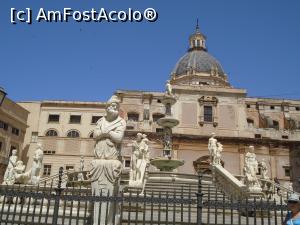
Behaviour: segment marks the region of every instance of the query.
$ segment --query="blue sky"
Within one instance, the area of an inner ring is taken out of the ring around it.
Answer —
[[[54,0],[0,0],[0,85],[6,89],[10,98],[17,101],[50,100],[106,101],[116,89],[155,91],[163,91],[165,83],[177,61],[188,49],[188,36],[194,32],[196,18],[199,18],[201,31],[207,36],[207,49],[222,65],[234,87],[248,89],[248,96],[262,96],[267,97],[300,99],[299,77],[300,55],[300,1],[258,0],[247,1],[233,0],[222,1],[218,0],[194,0],[184,1],[148,0]],[[35,23],[31,25],[10,23],[10,11],[12,7],[19,9],[30,7],[35,12],[41,7],[51,10],[57,10],[67,7],[83,10],[104,7],[108,9],[125,10],[129,7],[140,10],[150,7],[155,8],[159,15],[158,21],[151,23],[147,22],[137,23],[74,23]]]

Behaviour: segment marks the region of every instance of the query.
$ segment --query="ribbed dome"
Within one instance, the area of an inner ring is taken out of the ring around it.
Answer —
[[[212,70],[217,70],[218,74],[222,76],[222,75],[226,75],[225,74],[221,66],[217,60],[205,51],[200,49],[199,50],[195,49],[187,52],[184,56],[180,58],[172,72],[172,75],[176,77],[188,74],[188,70],[189,71],[193,70],[196,73],[211,73]]]

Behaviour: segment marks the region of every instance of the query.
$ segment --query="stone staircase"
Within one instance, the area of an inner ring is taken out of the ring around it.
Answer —
[[[151,172],[147,174],[147,180],[144,192],[147,196],[151,196],[165,198],[189,199],[193,199],[196,204],[197,194],[200,190],[203,195],[202,199],[203,202],[212,201],[224,201],[224,194],[214,185],[213,179],[211,175],[203,175],[201,181],[201,191],[199,188],[199,176],[191,174],[186,174],[167,172]],[[121,179],[124,186],[126,186],[127,181],[126,174],[123,174]],[[127,192],[134,194],[140,193],[135,189],[126,189],[126,193]]]

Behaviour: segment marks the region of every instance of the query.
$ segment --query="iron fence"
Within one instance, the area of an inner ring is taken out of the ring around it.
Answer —
[[[238,225],[243,224],[281,225],[286,213],[287,208],[282,197],[275,199],[254,198],[252,199],[237,199],[229,198],[212,185],[202,185],[200,176],[198,185],[196,189],[191,186],[184,186],[178,187],[172,191],[164,190],[163,185],[161,191],[155,191],[147,190],[142,194],[135,191],[120,191],[119,194],[112,196],[105,195],[93,196],[90,187],[81,185],[77,186],[62,188],[59,181],[57,187],[40,185],[39,187],[18,185],[0,187],[0,218],[1,224],[32,225],[93,225],[93,207],[95,203],[104,204],[112,204],[114,211],[113,224],[132,225],[183,225],[234,224]],[[110,225],[106,218],[101,218],[100,225]],[[107,210],[105,215],[108,216]]]

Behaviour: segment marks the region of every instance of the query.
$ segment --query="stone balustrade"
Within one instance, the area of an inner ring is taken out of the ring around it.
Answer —
[[[220,165],[211,165],[212,175],[213,173],[213,179],[217,187],[223,191],[226,195],[231,197],[234,199],[239,199],[245,197],[247,194],[247,189],[246,185],[245,185],[230,173],[224,168]]]

